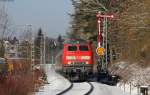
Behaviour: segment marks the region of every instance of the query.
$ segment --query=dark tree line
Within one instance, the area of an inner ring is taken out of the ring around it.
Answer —
[[[104,13],[113,13],[113,14],[122,10],[122,5],[119,3],[124,3],[120,1],[123,1],[121,0],[92,0],[72,0],[72,3],[74,7],[75,11],[75,13],[73,14],[71,14],[71,16],[73,19],[72,23],[71,21],[72,26],[72,28],[71,26],[72,32],[71,31],[70,36],[77,38],[89,39],[93,39],[95,40],[96,35],[97,37],[97,33],[96,16],[97,12],[100,11]],[[74,35],[75,34],[77,35]]]
[[[149,0],[99,0],[72,0],[72,3],[74,7],[74,14],[70,14],[73,20],[72,19],[71,26],[72,24],[71,30],[72,31],[67,34],[71,37],[77,38],[88,39],[95,41],[97,40],[97,31],[96,18],[96,14],[99,10],[100,11],[105,14],[112,14],[114,15],[114,19],[110,22],[111,26],[109,30],[111,31],[109,34],[109,42],[112,49],[117,52],[117,55],[121,58],[131,60],[129,59],[138,60],[136,59],[143,60],[149,60],[150,58],[150,52],[148,48],[150,47],[149,41],[150,41],[149,37],[150,33],[149,24],[150,26],[150,17],[149,19],[150,11],[149,12],[150,8],[149,6],[150,2]]]

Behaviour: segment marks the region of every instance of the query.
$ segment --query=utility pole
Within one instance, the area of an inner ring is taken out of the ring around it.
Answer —
[[[35,55],[34,54],[35,52],[34,45],[35,47],[34,42],[34,37],[32,37],[31,48],[31,58],[32,70],[34,65],[35,65],[34,60],[35,62]]]
[[[46,67],[45,63],[46,65],[46,33],[44,31],[42,35],[41,33],[40,40],[40,64],[43,65],[43,68],[46,69],[45,65]]]
[[[40,64],[43,64],[43,36],[41,34],[40,39]]]
[[[55,63],[54,62],[53,58],[54,59],[53,55],[54,57],[54,51],[53,47],[54,49],[53,40],[51,40],[50,45],[50,52],[51,56],[50,54],[51,58],[50,57],[51,61],[51,64]]]
[[[35,60],[35,51],[34,46],[35,48],[34,41],[34,33],[32,33],[33,32],[32,29],[32,25],[27,25],[28,27],[28,31],[26,32],[30,32],[29,35],[31,32],[31,72],[32,71],[35,64],[34,62]]]
[[[44,31],[44,45],[43,49],[44,47],[43,53],[44,51],[43,56],[43,63],[46,64],[45,57],[46,45],[45,47],[46,43],[45,44],[46,37],[46,33]]]

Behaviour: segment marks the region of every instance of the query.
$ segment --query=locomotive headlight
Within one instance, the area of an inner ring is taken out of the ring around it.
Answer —
[[[86,62],[86,64],[89,64],[89,62]]]
[[[75,60],[77,58],[74,56],[66,56],[66,59],[69,60]]]
[[[68,62],[68,65],[72,64],[70,63],[72,62]]]
[[[88,60],[90,59],[90,56],[81,56],[81,59]]]

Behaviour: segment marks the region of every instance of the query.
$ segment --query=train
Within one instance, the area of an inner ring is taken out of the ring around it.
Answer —
[[[93,72],[93,53],[91,43],[84,40],[78,39],[70,39],[72,40],[68,40],[64,42],[64,44],[62,54],[62,71],[68,78],[69,76],[69,79],[74,81],[75,80],[84,80],[88,77],[92,76]]]

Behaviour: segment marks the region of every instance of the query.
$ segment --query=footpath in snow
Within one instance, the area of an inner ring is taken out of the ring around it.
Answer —
[[[48,83],[50,84],[46,84],[39,89],[39,92],[36,92],[35,95],[55,95],[59,93],[64,90],[70,86],[70,82],[66,79],[60,75],[55,72],[55,68],[54,65],[48,64],[45,65],[45,70],[47,75]]]

